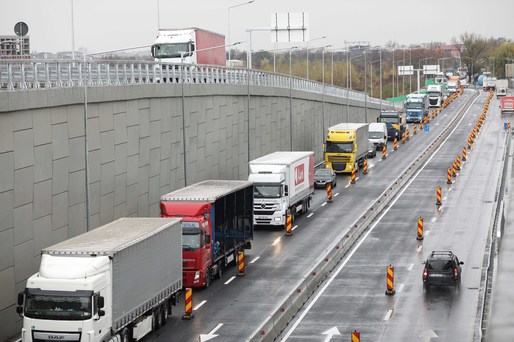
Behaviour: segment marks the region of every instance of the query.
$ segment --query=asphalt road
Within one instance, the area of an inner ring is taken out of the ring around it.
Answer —
[[[201,334],[217,335],[212,341],[243,341],[248,339],[266,318],[295,287],[314,265],[319,262],[337,239],[344,235],[352,224],[370,205],[422,151],[428,142],[435,138],[472,96],[473,91],[468,90],[440,114],[430,125],[430,133],[419,133],[404,145],[400,143],[398,151],[392,151],[392,143],[389,143],[387,160],[381,160],[380,155],[369,161],[369,174],[359,173],[357,183],[350,186],[348,176],[339,176],[332,203],[326,203],[326,193],[322,190],[317,190],[311,212],[295,220],[293,236],[285,237],[283,231],[259,229],[255,232],[253,249],[244,256],[247,263],[245,277],[235,277],[236,267],[227,270],[222,279],[215,281],[207,290],[194,290],[193,297],[194,320],[182,321],[183,306],[177,306],[167,325],[143,340],[148,341],[197,341]],[[353,285],[344,291],[345,296],[337,294],[320,313],[325,319],[304,327],[303,323],[291,338],[310,340],[320,339],[324,326],[334,326],[337,322],[329,321],[330,316],[351,330],[356,327],[351,318],[364,322],[371,318],[370,311],[381,317],[400,295],[393,298],[384,296],[385,284],[384,264],[396,263],[400,275],[413,264],[420,268],[421,257],[416,253],[416,261],[400,254],[413,242],[417,244],[411,218],[426,212],[427,216],[434,211],[435,189],[425,190],[425,183],[419,183],[418,188],[403,207],[390,211],[396,215],[380,223],[380,227],[387,225],[395,228],[375,230],[387,235],[383,239],[369,237],[365,240],[375,244],[357,251],[369,250],[364,255],[367,259],[359,261],[365,267],[348,267],[367,277],[344,277],[342,281]],[[433,167],[427,177],[440,180],[446,179],[446,166]],[[389,300],[389,305],[371,310],[365,305],[366,301],[378,302],[379,298]],[[467,136],[471,128],[466,122],[458,128]],[[397,238],[403,229],[410,232],[405,241]],[[461,151],[454,146],[448,153],[454,156]],[[451,210],[449,202],[442,210],[442,216]],[[338,302],[341,298],[354,299],[356,303]],[[477,121],[473,111],[465,120]],[[413,284],[421,279],[420,272],[411,280]],[[444,241],[449,235],[433,233]],[[421,205],[421,197],[431,197],[425,204]],[[406,283],[403,292],[408,293],[411,285]],[[463,260],[474,262],[464,252]],[[479,98],[475,108],[484,107]],[[357,310],[350,309],[360,303],[364,305]],[[421,287],[412,287],[413,293],[419,292]],[[466,268],[465,277],[473,275]],[[414,206],[424,210],[409,210]],[[458,236],[457,229],[450,236]],[[369,320],[369,326],[374,325],[374,320]],[[454,190],[453,197],[458,196],[458,191]],[[482,166],[485,174],[490,171]],[[445,146],[456,145],[448,142]],[[466,177],[464,168],[462,178]],[[460,136],[459,141],[466,141]]]
[[[281,337],[281,341],[311,341],[350,340],[352,331],[358,330],[362,341],[479,341],[480,303],[483,292],[482,271],[484,267],[484,252],[490,227],[494,200],[505,148],[505,134],[495,98],[491,104],[489,114],[481,134],[458,175],[455,183],[450,186],[446,184],[446,170],[462,149],[471,130],[482,111],[486,95],[482,94],[475,102],[453,133],[386,211],[352,255],[346,257],[325,285],[307,305]],[[461,288],[436,287],[427,292],[423,290],[422,281],[423,262],[431,250],[451,250],[464,262]],[[387,265],[395,266],[395,296],[385,296]],[[424,220],[424,241],[416,240],[417,219],[420,215]],[[435,188],[442,186],[443,204],[438,211],[435,202]]]

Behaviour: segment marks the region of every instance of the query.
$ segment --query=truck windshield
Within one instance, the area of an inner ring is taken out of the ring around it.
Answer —
[[[182,221],[182,250],[195,250],[201,247],[201,231],[199,222],[194,222]]]
[[[422,104],[420,103],[407,103],[406,106],[407,109],[422,109]]]
[[[384,132],[376,131],[378,132],[370,131],[369,134],[369,138],[374,139],[380,139],[384,137],[385,135],[385,133]]]
[[[326,147],[326,152],[331,153],[349,153],[353,152],[353,142],[328,142],[327,140]]]
[[[395,124],[399,122],[397,121],[400,120],[396,117],[380,117],[380,122],[391,124]]]
[[[92,318],[92,291],[78,291],[74,292],[56,291],[44,291],[37,289],[27,289],[26,293],[25,308],[25,316],[32,318],[52,320],[86,320]]]
[[[428,92],[428,96],[431,97],[439,97],[441,93],[439,92]]]
[[[181,57],[180,52],[189,52],[189,43],[174,43],[172,44],[156,44],[155,53],[155,58],[177,58]],[[184,57],[192,55],[190,53],[185,53]]]
[[[281,196],[281,185],[279,184],[254,184],[254,198],[280,198]]]

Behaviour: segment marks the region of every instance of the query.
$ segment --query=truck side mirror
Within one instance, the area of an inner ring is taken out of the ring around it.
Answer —
[[[288,196],[288,185],[284,185],[284,196]]]
[[[105,311],[103,310],[99,310],[98,313],[99,318],[100,317],[105,316]]]
[[[17,303],[19,306],[23,305],[24,297],[24,296],[23,292],[19,292],[17,298]]]
[[[376,121],[379,122],[380,122],[380,117],[377,117]]]
[[[156,45],[152,45],[151,48],[151,53],[152,57],[156,58],[155,57],[155,53],[156,51],[159,47]]]
[[[205,234],[204,237],[204,242],[206,246],[206,248],[210,248],[210,241],[211,243],[210,239],[211,239],[209,234]]]
[[[22,306],[18,306],[16,309],[16,311],[20,317],[24,317],[22,315],[23,311],[23,307]]]
[[[105,305],[105,301],[103,296],[99,296],[98,301],[98,308],[100,309],[104,307]]]

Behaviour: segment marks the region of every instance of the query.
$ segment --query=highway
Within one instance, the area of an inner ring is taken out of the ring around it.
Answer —
[[[345,259],[328,283],[309,304],[289,330],[283,335],[282,341],[328,341],[329,332],[350,337],[353,330],[360,331],[362,340],[373,341],[468,341],[477,340],[481,313],[479,309],[483,286],[482,273],[486,265],[485,250],[490,227],[498,181],[505,152],[505,135],[500,115],[489,115],[481,135],[459,174],[455,183],[450,186],[445,184],[441,176],[458,152],[459,143],[465,141],[483,106],[485,95],[481,95],[452,135],[434,156],[409,184],[393,204],[383,215],[353,254]],[[464,262],[462,283],[459,289],[436,287],[427,292],[423,291],[421,275],[423,268],[422,262],[431,250],[452,250]],[[386,280],[386,267],[390,264],[395,265],[396,295],[385,296]],[[434,188],[444,185],[442,210],[436,210]],[[424,218],[424,240],[420,242],[415,239],[418,215]],[[494,99],[491,108],[496,108]]]
[[[326,281],[311,298],[280,337],[285,340],[328,341],[334,327],[343,337],[358,329],[367,340],[420,340],[435,337],[467,336],[474,333],[485,244],[504,144],[501,120],[488,117],[483,132],[454,184],[446,187],[446,170],[465,144],[468,135],[482,111],[487,95],[482,94],[474,100],[475,90],[466,90],[430,124],[430,133],[419,132],[411,138],[406,144],[399,143],[399,151],[393,151],[389,142],[387,159],[381,160],[380,154],[370,161],[368,175],[359,173],[356,184],[349,184],[349,176],[339,176],[332,203],[326,203],[326,193],[322,190],[316,191],[313,206],[308,214],[295,220],[293,236],[287,238],[282,231],[260,229],[255,232],[253,249],[246,254],[247,267],[245,277],[235,277],[236,267],[228,269],[222,278],[212,283],[208,289],[193,291],[194,320],[181,320],[184,306],[178,305],[167,325],[144,340],[150,341],[240,341],[264,338],[272,333],[261,327],[290,294],[295,292],[298,285],[324,257],[337,241],[344,237],[357,219],[381,196],[426,148],[464,108],[467,103],[473,102],[456,129],[430,160],[386,210],[362,241],[336,268],[343,267]],[[435,289],[426,295],[423,291],[421,278],[422,262],[427,252],[433,249],[452,249],[465,263],[461,290]],[[386,268],[390,263],[396,267],[397,291],[395,296],[385,296]],[[423,215],[426,225],[426,238],[421,242],[416,241],[416,219]],[[436,211],[435,192],[437,185],[443,186],[443,204],[440,211]],[[493,100],[490,111],[498,107]]]

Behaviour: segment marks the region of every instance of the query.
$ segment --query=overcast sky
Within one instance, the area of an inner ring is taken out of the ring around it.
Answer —
[[[513,0],[498,0],[492,3],[476,0],[455,1],[449,0],[339,0],[335,1],[309,0],[256,0],[254,3],[230,9],[230,34],[231,42],[246,40],[246,28],[270,27],[271,13],[306,12],[309,17],[308,29],[311,39],[327,35],[327,39],[310,42],[311,48],[330,44],[334,47],[344,47],[346,41],[369,41],[371,45],[383,45],[392,40],[404,45],[437,41],[450,42],[452,38],[466,31],[476,33],[486,37],[502,37],[514,39],[514,26],[513,22],[514,4]],[[89,53],[152,44],[156,36],[159,18],[161,28],[198,27],[225,34],[228,42],[228,7],[246,2],[237,0],[73,0],[75,48],[86,47]],[[0,0],[0,35],[14,34],[13,27],[19,20],[28,23],[32,51],[43,52],[54,52],[72,49],[72,0]],[[253,32],[252,37],[252,49],[274,49],[268,32]],[[285,47],[299,44],[294,43],[276,46]],[[238,47],[245,51],[246,45]]]

